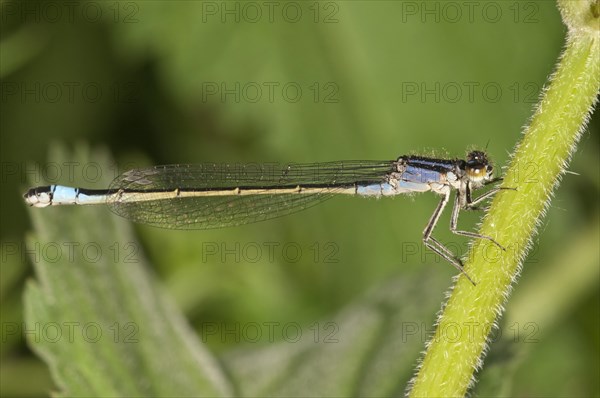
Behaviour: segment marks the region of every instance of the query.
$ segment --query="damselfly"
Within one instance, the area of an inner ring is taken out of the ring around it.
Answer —
[[[454,234],[488,240],[503,249],[492,237],[457,229],[458,216],[462,209],[475,209],[476,205],[489,198],[502,188],[495,187],[475,199],[472,198],[472,191],[499,180],[493,177],[493,168],[485,152],[472,150],[465,159],[441,159],[418,156],[403,156],[391,161],[338,161],[322,163],[279,165],[275,163],[167,165],[127,171],[115,179],[107,190],[95,190],[54,185],[31,188],[24,196],[26,203],[32,206],[107,204],[113,212],[133,221],[163,228],[182,229],[205,229],[232,226],[262,221],[303,210],[338,194],[378,197],[430,191],[443,196],[423,231],[423,242],[430,249],[451,263],[473,283],[463,268],[461,260],[431,235],[444,209],[450,200],[452,191],[457,191],[451,216],[450,229]]]

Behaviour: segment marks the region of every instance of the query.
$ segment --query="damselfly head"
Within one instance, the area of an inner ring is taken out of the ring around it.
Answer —
[[[481,151],[471,151],[467,156],[466,162],[465,169],[467,176],[472,182],[477,183],[482,183],[491,180],[493,177],[493,167],[485,152]]]

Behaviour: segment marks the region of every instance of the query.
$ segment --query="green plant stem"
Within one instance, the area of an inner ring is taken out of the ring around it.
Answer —
[[[489,333],[502,312],[505,301],[517,276],[542,216],[549,205],[553,190],[557,186],[595,105],[600,87],[600,21],[598,17],[599,1],[574,1],[564,0],[559,2],[563,20],[569,29],[564,52],[521,142],[517,146],[506,174],[503,186],[517,189],[501,191],[497,194],[479,232],[491,237],[505,246],[507,251],[502,251],[488,241],[478,240],[474,243],[466,263],[467,272],[478,283],[475,287],[464,277],[460,277],[439,319],[435,334],[429,343],[425,357],[413,382],[410,396],[463,396],[473,381],[473,372],[481,367]]]

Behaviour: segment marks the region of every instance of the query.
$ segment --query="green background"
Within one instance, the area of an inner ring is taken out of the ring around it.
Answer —
[[[32,353],[22,334],[9,333],[6,325],[22,325],[24,285],[35,275],[25,236],[32,228],[29,214],[64,221],[82,213],[85,218],[64,222],[83,224],[88,230],[114,216],[106,209],[94,210],[93,216],[69,208],[27,209],[20,196],[28,186],[55,183],[101,188],[120,170],[154,164],[209,162],[312,162],[348,159],[392,159],[407,153],[463,157],[467,148],[486,147],[501,172],[561,51],[566,31],[554,2],[475,2],[424,2],[364,1],[275,3],[272,17],[263,2],[150,2],[78,3],[71,12],[60,5],[58,13],[43,3],[2,2],[1,76],[2,88],[0,128],[2,167],[1,235],[2,363],[0,392],[4,395],[46,394],[55,388],[45,364]],[[198,333],[198,340],[220,359],[233,356],[241,350],[260,351],[268,357],[269,346],[294,347],[279,334],[256,342],[222,335],[202,335],[207,325],[215,325],[221,331],[255,323],[299,324],[306,335],[336,319],[375,291],[397,291],[394,307],[403,313],[400,325],[418,325],[419,333],[430,330],[455,269],[420,247],[421,232],[438,200],[433,194],[415,197],[374,200],[339,197],[308,211],[263,223],[212,231],[170,231],[135,225],[138,253]],[[597,120],[595,115],[547,212],[500,326],[502,335],[493,346],[474,391],[475,395],[599,395],[598,201],[599,179]],[[387,391],[401,393],[426,342],[421,338],[404,343],[396,360],[406,366],[388,373],[399,384]],[[369,361],[362,357],[363,378],[339,381],[351,395],[368,390]],[[465,250],[468,241],[449,234],[447,213],[435,234],[443,241]],[[101,163],[102,177],[86,179],[85,166],[90,160]],[[208,247],[237,251],[241,260],[207,254]],[[289,261],[280,249],[285,246],[301,247],[299,261]],[[234,90],[238,83],[238,94],[213,95],[205,90],[223,85]],[[462,215],[463,229],[475,228],[480,213]],[[291,85],[302,89],[297,101],[293,102],[281,88]],[[51,174],[56,164],[62,165],[60,176],[43,181],[40,175]],[[257,246],[264,249],[257,261],[248,261],[250,251]],[[293,372],[272,368],[283,379],[293,379]],[[274,241],[276,249],[271,260],[265,248]],[[75,162],[73,178],[63,162]],[[255,87],[262,88],[261,98],[255,101]],[[386,331],[372,338],[386,342]],[[523,172],[535,176],[535,164]],[[240,380],[237,393],[247,393]],[[270,99],[268,84],[276,87]]]

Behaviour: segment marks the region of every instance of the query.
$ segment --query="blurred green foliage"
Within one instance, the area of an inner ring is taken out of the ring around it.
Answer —
[[[371,2],[366,1],[277,3],[272,15],[263,2],[84,2],[65,9],[64,2],[1,2],[0,74],[2,81],[0,129],[2,176],[0,209],[2,350],[1,395],[44,395],[54,388],[44,363],[30,352],[21,333],[23,317],[21,298],[26,280],[34,276],[25,235],[32,228],[21,194],[27,186],[48,183],[76,184],[97,188],[118,169],[102,166],[102,177],[95,178],[85,164],[61,164],[87,147],[108,149],[122,171],[130,166],[211,161],[236,162],[246,161],[303,162],[349,159],[392,159],[407,152],[444,153],[461,158],[468,146],[486,147],[500,167],[504,165],[561,50],[566,30],[552,1],[512,2]],[[392,278],[418,280],[418,287],[439,302],[455,270],[420,247],[420,234],[437,200],[433,195],[379,201],[339,198],[305,212],[269,222],[230,229],[207,231],[168,231],[136,226],[143,253],[198,333],[208,324],[229,327],[256,322],[298,323],[307,330],[312,323],[338,319],[335,313]],[[598,119],[595,115],[566,176],[543,223],[501,327],[502,335],[492,347],[474,393],[484,395],[599,395],[599,251],[597,243],[599,186]],[[218,335],[198,338],[222,358],[259,355],[283,338],[256,344]],[[279,249],[272,260],[264,253],[257,262],[220,257],[225,249],[261,246],[272,243],[300,245],[303,254],[298,261],[288,261]],[[404,319],[405,324],[423,319],[432,324],[436,309],[424,304],[421,312]],[[399,362],[415,365],[424,340],[413,343]],[[467,242],[446,232],[447,214],[436,235],[464,249]],[[464,214],[460,223],[467,229],[474,227],[480,214]],[[351,393],[369,384],[364,376],[345,385]],[[68,217],[72,209],[33,209]],[[413,367],[405,367],[395,378],[408,381]],[[415,300],[414,292],[398,295],[398,302]],[[208,247],[220,249],[217,255],[207,255]],[[300,87],[301,93],[295,101],[292,89]],[[324,262],[332,252],[336,262]],[[281,378],[294,374],[281,369]],[[567,279],[564,274],[589,277]],[[537,317],[541,309],[551,314]]]

